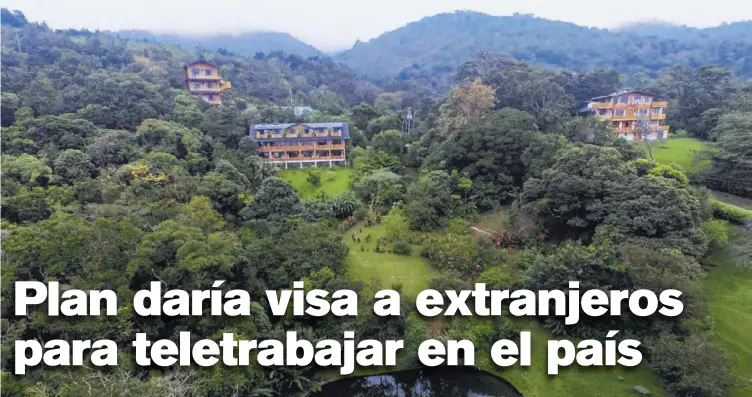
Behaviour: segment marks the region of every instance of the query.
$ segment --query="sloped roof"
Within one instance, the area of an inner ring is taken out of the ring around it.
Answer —
[[[342,122],[333,122],[313,123],[309,123],[302,122],[298,123],[292,123],[270,124],[262,124],[252,125],[251,127],[256,130],[261,129],[267,130],[268,129],[274,130],[275,129],[285,129],[295,125],[302,125],[306,126],[310,128],[342,128],[346,126],[346,123]]]
[[[207,61],[203,60],[196,60],[185,65],[184,68],[185,69],[197,64],[205,64],[218,69],[219,68],[215,65]]]
[[[627,94],[632,93],[636,93],[648,96],[654,96],[653,94],[638,90],[632,89],[627,89],[621,91],[615,92],[607,95],[590,98],[590,101],[595,101],[599,100]]]

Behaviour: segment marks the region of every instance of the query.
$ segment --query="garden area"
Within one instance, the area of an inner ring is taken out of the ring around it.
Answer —
[[[337,196],[350,190],[351,179],[353,172],[352,168],[340,168],[312,168],[281,171],[280,177],[292,185],[303,199],[311,199],[322,193],[328,196]]]
[[[695,138],[683,137],[671,138],[665,141],[656,143],[653,147],[654,158],[657,163],[667,165],[676,164],[682,167],[682,170],[686,172],[700,170],[710,164],[710,160],[697,158],[696,155],[701,152],[711,148],[706,141],[702,141]]]
[[[703,283],[703,290],[708,300],[708,310],[714,335],[719,345],[723,347],[732,363],[732,369],[741,381],[752,382],[752,335],[749,331],[752,327],[752,231],[736,226],[730,227],[729,245],[718,250],[711,256],[710,261],[714,266]],[[752,383],[748,383],[730,391],[730,397],[752,396]]]
[[[476,366],[506,379],[527,396],[576,397],[587,395],[626,397],[635,395],[634,386],[643,386],[655,396],[664,396],[663,386],[645,364],[635,368],[617,367],[581,368],[574,366],[563,369],[558,376],[553,377],[546,374],[546,347],[548,339],[557,339],[534,320],[504,316],[503,321],[511,323],[516,332],[526,330],[531,332],[532,352],[531,366],[527,368],[516,366],[505,368],[498,367],[490,359],[490,347],[476,341],[482,338],[474,337],[477,349]],[[347,260],[347,272],[352,279],[369,283],[381,279],[381,288],[391,288],[397,284],[402,286],[403,298],[412,302],[419,292],[428,288],[437,288],[447,284],[446,277],[432,266],[428,259],[421,256],[420,251],[426,246],[412,245],[408,254],[395,254],[394,245],[389,239],[391,220],[386,216],[386,222],[367,227],[361,222],[346,232],[345,239],[350,249]],[[475,225],[483,230],[494,231],[505,223],[508,209],[485,214]],[[423,339],[436,338],[445,330],[456,325],[447,324],[445,318],[423,318],[426,332]],[[491,318],[460,318],[468,332],[474,333],[496,326]],[[423,239],[427,241],[433,239],[440,241],[455,233],[460,233],[461,226],[454,225]],[[508,281],[516,277],[506,266],[499,266],[486,273]],[[467,241],[473,238],[466,232],[460,241]],[[374,371],[363,370],[355,372],[360,376]],[[481,277],[475,280],[481,282],[494,281]],[[471,287],[469,283],[456,287]],[[392,370],[406,369],[399,367]]]

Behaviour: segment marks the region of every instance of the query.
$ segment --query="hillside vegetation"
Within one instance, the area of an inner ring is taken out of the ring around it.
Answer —
[[[252,57],[259,53],[267,54],[274,52],[282,52],[307,57],[318,56],[321,51],[287,33],[277,32],[251,32],[235,34],[212,35],[202,34],[178,34],[156,33],[134,30],[123,30],[112,33],[119,38],[168,44],[182,47],[191,51],[199,47],[209,50],[235,53],[235,54]]]
[[[416,348],[427,336],[473,341],[479,352],[476,364],[505,378],[530,397],[633,396],[636,384],[661,397],[726,397],[748,378],[744,349],[733,350],[745,324],[745,275],[723,265],[717,254],[727,248],[743,259],[750,254],[720,218],[745,227],[750,212],[713,201],[706,186],[752,198],[752,85],[740,83],[730,69],[711,65],[666,68],[649,85],[670,101],[669,124],[714,147],[708,167],[684,169],[646,158],[643,144],[618,139],[607,122],[576,115],[579,100],[623,87],[619,72],[609,68],[579,72],[534,66],[499,54],[482,53],[461,65],[447,94],[422,88],[419,79],[366,81],[351,69],[330,59],[275,53],[248,57],[119,38],[106,33],[77,30],[58,31],[2,8],[2,200],[2,339],[0,349],[3,397],[307,396],[332,375],[310,362],[292,367],[258,359],[271,355],[284,362],[280,349],[256,348],[247,366],[136,366],[132,342],[135,333],[177,342],[184,330],[197,339],[220,339],[225,332],[247,340],[283,339],[289,330],[306,340],[342,339],[344,331],[354,331],[359,340],[405,340],[398,368],[420,367]],[[530,316],[508,306],[495,316],[450,316],[425,322],[410,298],[426,287],[439,291],[472,290],[477,282],[499,290],[569,290],[572,279],[580,282],[580,290],[638,290],[657,295],[668,289],[681,291],[682,314],[641,316],[623,303],[621,316],[582,316],[576,324],[567,324],[562,315]],[[249,123],[337,121],[349,123],[348,168],[282,171],[260,157]],[[14,315],[16,281],[59,282],[62,289],[117,291],[118,316],[48,317],[45,305],[34,306],[26,316]],[[165,290],[233,290],[240,295],[239,316],[208,315],[205,306],[197,316],[138,316],[131,299],[154,282]],[[116,368],[27,366],[25,375],[15,374],[17,340],[43,344],[55,340],[110,340],[121,364]],[[611,330],[620,330],[614,341],[639,340],[628,353],[642,358],[638,368],[600,366],[600,354],[584,355],[597,363],[590,367],[571,366],[555,377],[544,372],[541,345],[546,338],[604,341]],[[272,312],[265,291],[291,289],[301,280],[306,290],[352,290],[358,316],[299,316]],[[213,62],[233,87],[213,106],[184,90],[184,64],[197,58]],[[495,340],[517,340],[525,329],[534,334],[536,366],[500,371],[485,358]],[[403,291],[398,316],[374,315],[374,291],[387,288]],[[285,106],[291,100],[314,107],[313,113],[297,117]],[[414,126],[408,134],[401,129],[408,107],[415,113]],[[668,141],[668,161],[689,157],[691,150],[675,151]],[[719,292],[728,277],[739,283],[727,296]],[[470,225],[481,225],[488,233],[471,233]]]
[[[356,43],[354,47],[337,55],[335,59],[346,63],[359,72],[371,77],[391,75],[407,78],[447,72],[481,52],[501,53],[526,63],[575,70],[585,70],[596,67],[615,68],[633,82],[643,82],[646,75],[654,75],[662,68],[682,64],[693,68],[707,63],[730,67],[740,76],[752,76],[752,23],[741,23],[709,29],[691,30],[694,34],[673,34],[673,30],[653,30],[654,36],[583,27],[571,23],[547,20],[528,15],[494,16],[466,10],[427,17],[389,32],[367,42]]]

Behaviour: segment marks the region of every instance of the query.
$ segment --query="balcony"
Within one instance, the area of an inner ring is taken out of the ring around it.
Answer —
[[[292,157],[286,156],[281,156],[277,158],[273,157],[264,158],[265,161],[270,162],[287,162],[310,161],[345,160],[345,155],[340,155],[338,156],[311,156],[307,157],[303,156]]]
[[[663,114],[651,114],[650,116],[650,120],[665,120],[667,116],[664,112]]]
[[[297,143],[299,144],[282,145],[264,146],[260,146],[258,149],[259,152],[284,152],[291,151],[295,152],[302,151],[329,150],[345,150],[345,143],[337,144],[316,145]]]
[[[651,104],[651,107],[656,108],[667,108],[668,106],[668,102],[666,101],[656,101]]]
[[[202,86],[198,87],[190,86],[189,91],[192,93],[208,93],[219,94],[221,91],[220,87],[217,86],[213,87]]]
[[[189,80],[218,80],[221,78],[219,74],[220,73],[212,73],[208,75],[202,72],[195,74],[191,73],[188,77]]]

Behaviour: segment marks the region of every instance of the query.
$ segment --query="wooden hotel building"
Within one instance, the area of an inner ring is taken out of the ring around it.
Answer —
[[[627,90],[600,97],[591,98],[579,111],[581,115],[597,117],[610,121],[613,131],[620,137],[634,141],[641,140],[643,135],[647,133],[647,139],[668,139],[669,127],[666,122],[668,103],[664,101],[656,101],[652,95],[639,91]]]
[[[291,167],[301,168],[313,166],[325,165],[329,166],[344,165],[346,160],[346,141],[350,140],[348,124],[341,122],[328,122],[326,123],[299,123],[277,124],[262,124],[252,125],[250,129],[250,136],[258,142],[258,150],[261,156],[270,163],[282,165],[286,168]]]

